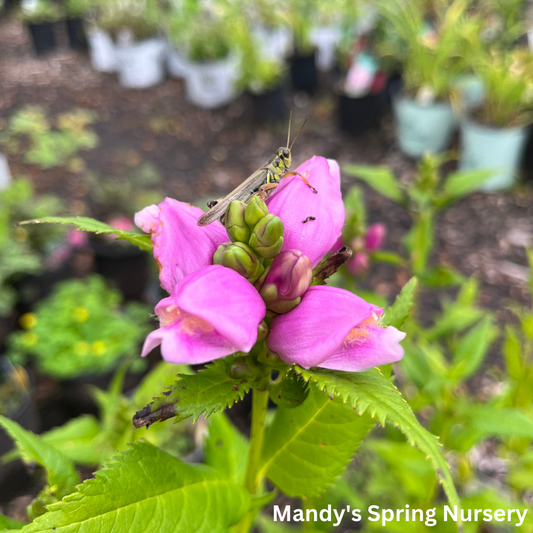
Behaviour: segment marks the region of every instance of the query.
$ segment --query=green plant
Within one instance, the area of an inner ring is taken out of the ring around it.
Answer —
[[[474,116],[484,123],[499,127],[522,126],[533,122],[533,56],[527,48],[517,48],[510,52],[499,52],[493,49],[490,53],[481,55],[474,65],[474,69],[484,83],[485,91],[485,97],[480,108]]]
[[[20,18],[25,22],[31,24],[38,24],[46,22],[54,22],[60,20],[64,15],[64,10],[61,4],[53,0],[36,0],[31,3],[31,7],[22,7],[20,14]]]
[[[433,13],[434,20],[429,21],[423,3],[390,0],[380,5],[381,12],[391,27],[386,26],[381,34],[382,40],[377,46],[377,52],[384,58],[394,57],[403,67],[403,77],[405,90],[408,95],[423,99],[449,99],[453,96],[455,82],[458,76],[467,71],[472,59],[472,48],[477,50],[481,25],[481,17],[467,13],[468,0],[456,0],[444,9]]]
[[[490,175],[490,171],[481,169],[466,171],[457,171],[450,174],[445,178],[441,177],[440,167],[450,156],[426,154],[421,160],[415,178],[406,186],[386,167],[373,167],[358,165],[347,165],[343,168],[347,174],[357,177],[384,196],[406,208],[413,219],[413,225],[404,239],[404,245],[409,257],[409,265],[414,275],[418,276],[422,283],[432,286],[455,284],[462,278],[457,272],[444,265],[431,268],[428,264],[434,244],[435,216],[453,202],[475,191]],[[398,264],[402,264],[402,257],[390,252],[386,253],[376,252],[373,259]]]
[[[94,5],[94,0],[65,0],[65,12],[68,17],[81,17],[85,15]]]
[[[294,41],[295,53],[299,55],[306,55],[312,52],[313,48],[311,33],[314,25],[317,12],[317,2],[314,0],[289,0],[283,14],[292,30]]]
[[[57,286],[51,296],[37,305],[35,312],[21,316],[21,324],[25,331],[12,333],[8,339],[9,350],[16,360],[32,357],[42,373],[61,379],[71,378],[88,374],[100,374],[113,369],[119,362],[137,355],[139,342],[147,331],[148,310],[141,304],[131,303],[121,309],[121,297],[117,290],[110,289],[101,277],[94,275],[83,280],[72,280],[63,282]]]
[[[84,163],[82,159],[76,156],[79,150],[89,150],[97,146],[98,138],[92,129],[87,126],[95,121],[95,114],[89,110],[77,109],[71,112],[58,115],[53,122],[48,118],[43,108],[36,106],[26,106],[18,111],[10,118],[7,129],[3,133],[0,141],[9,153],[13,153],[24,150],[23,161],[37,165],[44,169],[62,166],[66,166],[70,171],[78,172],[84,169]]]

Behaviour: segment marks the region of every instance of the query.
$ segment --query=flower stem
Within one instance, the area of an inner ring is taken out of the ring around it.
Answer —
[[[258,387],[253,389],[252,395],[252,420],[249,451],[244,486],[252,494],[256,493],[262,481],[259,474],[260,461],[264,438],[265,424],[268,402],[268,387],[270,380],[270,371],[268,371]],[[249,512],[233,530],[236,533],[248,533],[254,520],[255,512]]]

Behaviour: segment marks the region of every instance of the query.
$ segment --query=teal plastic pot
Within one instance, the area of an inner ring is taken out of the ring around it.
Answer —
[[[518,127],[514,128],[499,128],[485,127],[465,119],[461,123],[461,169],[494,169],[494,175],[479,188],[489,193],[510,188],[516,183],[516,177],[523,153],[527,137],[527,129]]]
[[[411,99],[403,97],[394,99],[393,108],[397,139],[401,150],[407,155],[414,157],[421,157],[425,152],[440,153],[449,147],[456,125],[456,119],[450,105],[440,102],[427,105],[422,105]]]

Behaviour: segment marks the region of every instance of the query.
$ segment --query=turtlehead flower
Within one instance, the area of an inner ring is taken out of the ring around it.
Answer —
[[[157,305],[155,310],[160,320],[160,328],[149,334],[143,348],[143,357],[159,344],[164,359],[173,363],[203,363],[237,352],[248,353],[257,341],[265,339],[270,354],[288,364],[297,364],[307,368],[314,366],[347,371],[359,371],[401,359],[403,351],[399,343],[406,335],[393,328],[380,327],[381,309],[344,290],[325,286],[311,286],[312,270],[338,242],[344,222],[344,207],[341,196],[339,167],[336,162],[315,156],[296,169],[319,193],[314,193],[298,175],[284,178],[265,203],[255,196],[246,207],[238,203],[232,204],[225,219],[228,230],[218,221],[204,227],[196,225],[202,210],[168,198],[157,206],[149,206],[135,216],[136,224],[151,235],[155,258],[159,267],[161,285],[171,294]],[[385,231],[377,227],[371,227],[362,248],[378,247]],[[264,321],[268,309],[275,318]]]

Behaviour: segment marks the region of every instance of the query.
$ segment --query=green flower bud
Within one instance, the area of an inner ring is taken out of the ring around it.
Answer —
[[[224,251],[222,255],[222,260],[221,264],[236,271],[252,283],[255,283],[259,277],[263,274],[264,268],[257,256],[252,249],[243,243],[231,243]]]
[[[246,243],[250,240],[251,232],[250,228],[245,221],[245,213],[247,206],[243,201],[234,201],[230,203],[225,215],[225,224],[226,230],[232,242],[242,242]]]
[[[281,359],[276,353],[267,348],[258,358],[258,361],[263,364],[270,367],[279,368],[287,367],[287,364],[283,361]]]
[[[266,323],[264,319],[259,325],[258,328],[257,338],[257,342],[259,342],[265,339],[268,333],[269,329],[268,325]]]
[[[233,243],[229,242],[228,243],[224,243],[220,245],[219,246],[215,252],[215,253],[213,257],[213,264],[218,265],[222,265],[222,258],[225,251],[225,250]]]
[[[268,214],[268,209],[264,201],[256,195],[251,199],[246,208],[245,213],[245,220],[249,227],[253,228],[259,221],[262,218]]]
[[[229,365],[228,371],[229,375],[233,378],[239,379],[244,378],[250,378],[254,379],[260,377],[263,373],[262,367],[257,362],[254,358],[250,357],[238,357],[232,361]]]
[[[254,227],[249,241],[249,245],[264,258],[273,258],[279,253],[283,245],[284,229],[283,223],[279,217],[270,214],[263,217]]]

